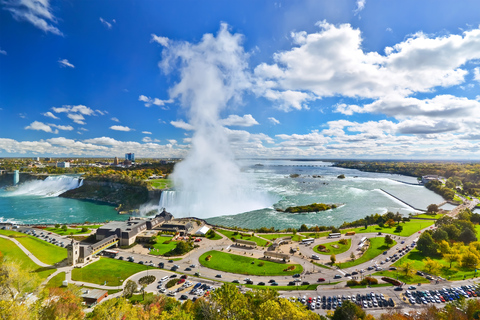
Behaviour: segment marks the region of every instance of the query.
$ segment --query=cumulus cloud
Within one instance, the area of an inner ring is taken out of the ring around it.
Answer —
[[[115,122],[120,122],[120,120],[118,118],[114,117],[112,117],[111,120]]]
[[[30,124],[30,125],[25,127],[26,130],[31,130],[42,131],[50,133],[54,133],[57,134],[58,132],[58,130],[52,130],[51,126],[48,125],[38,121],[35,121]]]
[[[67,126],[63,125],[49,124],[48,125],[48,126],[56,128],[62,130],[68,131],[72,131],[74,129],[73,127],[69,125]]]
[[[84,115],[85,116],[93,116],[98,114],[102,114],[104,113],[98,110],[95,111],[88,107],[84,105],[78,105],[74,106],[70,105],[65,105],[61,107],[53,107],[51,108],[53,112],[58,113],[66,113],[68,118],[72,120],[76,123],[81,125],[85,125],[86,124]]]
[[[177,121],[171,121],[170,124],[172,124],[174,127],[182,129],[192,131],[190,130],[194,130],[194,126],[190,124],[183,121],[184,120],[179,120]]]
[[[357,0],[356,3],[356,9],[354,11],[354,15],[357,15],[358,14],[365,8],[366,0]]]
[[[50,0],[6,0],[2,1],[5,10],[10,11],[14,19],[18,21],[27,21],[43,31],[58,35],[63,36],[62,32],[52,24],[57,24],[57,18],[52,14],[52,10],[50,6]]]
[[[41,114],[47,117],[49,117],[55,119],[60,119],[51,112],[49,111],[45,113],[43,113]]]
[[[70,113],[66,115],[68,116],[67,117],[72,120],[76,123],[79,124],[84,125],[86,124],[84,116],[81,114],[74,114]]]
[[[63,67],[75,68],[76,67],[72,64],[66,59],[59,59],[58,62],[62,68]]]
[[[142,131],[143,134],[147,134],[151,135],[153,133],[146,131]]]
[[[253,118],[253,116],[249,114],[247,114],[242,117],[237,115],[229,115],[226,119],[222,119],[219,123],[225,126],[240,126],[247,127],[260,124]]]
[[[151,41],[149,42],[155,42],[165,47],[168,47],[169,45],[169,39],[166,37],[158,36],[154,34],[151,34]]]
[[[280,124],[280,121],[273,117],[269,117],[268,120],[274,125]]]
[[[127,132],[135,130],[133,129],[132,129],[126,126],[114,125],[115,126],[111,126],[109,129],[117,131],[122,131]]]
[[[144,137],[142,140],[142,142],[149,143],[153,143],[151,142],[157,143],[161,142],[161,141],[157,139],[153,139],[149,137]]]
[[[474,80],[478,81],[479,83],[480,81],[480,68],[478,67],[473,69],[474,75]]]
[[[167,104],[174,102],[173,101],[172,99],[164,100],[162,100],[157,98],[153,98],[153,99],[144,95],[140,95],[138,100],[144,102],[144,104],[146,107],[150,107],[152,104],[160,107],[164,110],[168,110],[168,107],[164,105]]]

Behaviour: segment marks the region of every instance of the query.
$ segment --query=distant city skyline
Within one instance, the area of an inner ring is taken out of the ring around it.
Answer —
[[[234,93],[218,118],[237,158],[397,159],[480,160],[480,2],[471,0],[447,1],[378,1],[368,0],[310,1],[185,1],[102,1],[10,0],[0,2],[0,157],[121,157],[130,152],[138,158],[181,158],[187,154],[197,125],[187,111],[188,90],[210,88],[211,77],[206,73],[185,85],[185,64],[194,54],[208,61],[211,57],[228,64],[231,58],[238,64],[228,86]],[[220,90],[211,96],[226,94]]]

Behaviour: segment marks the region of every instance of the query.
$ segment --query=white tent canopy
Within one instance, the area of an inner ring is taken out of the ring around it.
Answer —
[[[209,227],[205,226],[203,226],[203,227],[198,230],[197,230],[195,234],[201,235],[205,235],[210,229]]]

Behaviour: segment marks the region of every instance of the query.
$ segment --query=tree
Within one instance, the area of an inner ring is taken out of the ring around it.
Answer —
[[[465,243],[463,244],[469,244],[470,242],[477,241],[477,238],[474,232],[469,228],[465,228],[461,233],[458,238],[461,241]]]
[[[55,224],[55,228],[57,229],[60,228],[60,224],[56,223],[58,224]]]
[[[457,251],[453,250],[451,251],[453,252],[446,254],[444,254],[443,258],[448,262],[450,263],[449,270],[452,266],[453,261],[454,262],[458,262],[460,260],[461,256]]]
[[[427,213],[429,214],[433,214],[437,213],[439,209],[437,205],[435,204],[430,204],[427,208]]]
[[[448,233],[444,230],[442,228],[438,228],[433,232],[432,237],[435,241],[439,242],[440,241],[444,241],[448,240]]]
[[[430,259],[432,258],[427,257],[427,258],[423,260],[424,264],[424,270],[428,273],[432,274],[437,275],[442,267],[442,265],[437,261]]]
[[[82,308],[82,302],[83,300],[80,295],[80,289],[76,286],[72,285],[66,288],[49,288],[42,292],[41,298],[37,302],[38,307],[37,311],[40,319],[61,319],[70,320],[83,319],[84,315]]]
[[[26,269],[21,265],[14,261],[5,261],[0,264],[0,300],[4,299],[9,300],[17,300],[22,298],[25,293],[37,288],[40,282],[38,275],[30,270]]]
[[[88,228],[84,226],[84,227],[81,228],[81,232],[84,233],[86,233],[90,230]]]
[[[394,226],[395,225],[395,221],[393,219],[389,219],[386,223],[390,228]]]
[[[398,232],[399,233],[403,231],[403,226],[399,225],[398,224],[395,230],[395,232]]]
[[[419,238],[419,239],[417,243],[417,248],[423,255],[427,257],[429,256],[433,256],[437,254],[438,245],[435,243],[432,237],[429,232],[424,232]]]
[[[336,258],[335,254],[333,254],[330,256],[330,260],[332,265],[335,264],[336,260]]]
[[[452,251],[450,246],[448,242],[444,240],[443,240],[438,244],[439,248],[438,246],[440,252],[443,255],[450,253]]]
[[[307,228],[306,224],[302,224],[300,227],[299,231],[301,232],[305,232],[308,231],[308,226]]]
[[[68,229],[69,228],[65,225],[64,224],[61,228],[62,230],[66,232]]]
[[[440,229],[446,232],[447,232],[449,241],[450,240],[458,240],[458,238],[461,232],[458,228],[458,227],[452,224],[448,225],[443,225]]]
[[[342,306],[336,309],[331,319],[334,320],[354,320],[365,319],[366,315],[365,311],[359,306],[352,302],[348,300],[342,303]]]
[[[480,261],[478,257],[472,252],[471,251],[467,251],[466,253],[462,255],[461,259],[461,263],[462,267],[473,268],[474,268],[478,265]]]
[[[137,285],[134,281],[130,280],[128,280],[124,288],[123,292],[123,296],[127,298],[130,298],[136,290],[137,289]]]
[[[394,242],[394,241],[391,237],[390,235],[386,235],[384,239],[385,244],[390,247]]]
[[[411,276],[412,275],[414,270],[413,267],[413,262],[405,262],[405,263],[399,266],[399,271],[402,273],[407,277]]]

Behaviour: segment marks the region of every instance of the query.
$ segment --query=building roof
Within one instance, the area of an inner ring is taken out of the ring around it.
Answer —
[[[97,300],[105,295],[105,293],[109,293],[105,290],[95,289],[86,289],[86,290],[82,292],[81,297],[84,299],[92,299]]]
[[[202,227],[194,233],[196,234],[205,235],[210,229],[209,227],[205,226]]]

